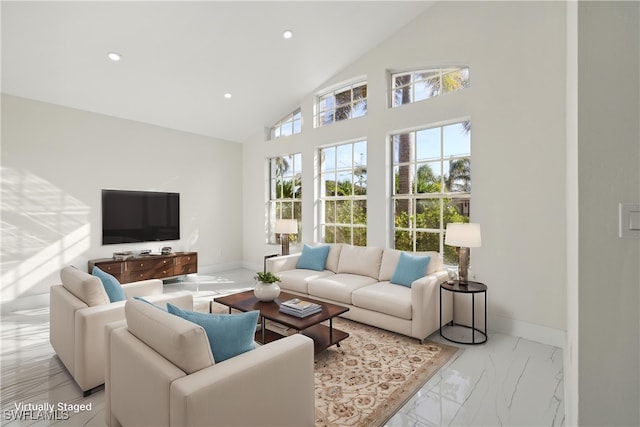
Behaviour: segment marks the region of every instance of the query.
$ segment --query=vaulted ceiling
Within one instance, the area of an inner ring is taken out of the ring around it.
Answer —
[[[102,2],[2,1],[2,92],[18,96],[232,141],[242,142],[276,121],[299,105],[300,100],[336,73],[377,45],[429,7],[433,3],[420,1],[290,2],[261,1],[257,2],[183,1],[136,2],[110,1]],[[109,51],[121,54],[121,61],[114,62],[106,58]],[[294,36],[288,40],[283,37],[284,30],[291,30]]]

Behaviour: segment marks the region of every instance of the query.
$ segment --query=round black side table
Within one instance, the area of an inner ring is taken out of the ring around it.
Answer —
[[[470,281],[462,282],[458,280],[442,282],[440,288],[440,335],[449,341],[459,344],[468,344],[473,345],[485,343],[487,340],[487,286],[480,282]],[[451,326],[460,326],[471,329],[471,342],[459,341],[449,338],[443,334],[442,313],[442,296],[443,290],[454,293],[471,294],[472,300],[472,309],[471,326],[454,323],[455,308],[452,300],[452,320],[447,324]],[[475,295],[480,293],[484,294],[484,331],[475,327]],[[476,331],[485,338],[476,342]]]

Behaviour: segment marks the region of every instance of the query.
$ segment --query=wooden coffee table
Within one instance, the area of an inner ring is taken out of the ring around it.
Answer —
[[[262,302],[255,297],[252,290],[215,298],[214,301],[229,307],[229,312],[234,309],[246,312],[256,310],[260,311],[261,325],[261,331],[256,332],[256,339],[264,344],[284,337],[274,331],[266,330],[265,320],[269,320],[293,329],[313,339],[315,352],[318,353],[333,345],[340,346],[340,342],[350,335],[346,332],[334,329],[332,323],[333,318],[348,311],[349,308],[337,305],[283,292],[272,302]],[[279,312],[280,303],[293,298],[299,298],[322,306],[321,312],[302,318]],[[320,323],[329,320],[329,327]]]

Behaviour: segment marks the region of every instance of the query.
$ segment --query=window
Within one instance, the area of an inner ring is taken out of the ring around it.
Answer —
[[[456,265],[457,259],[454,248],[443,244],[446,225],[450,222],[469,222],[471,191],[470,121],[466,121],[443,126],[396,134],[391,136],[393,177],[394,235],[394,245],[396,249],[411,251],[438,251],[443,254],[445,263]]]
[[[405,104],[411,103],[463,89],[469,87],[469,67],[446,67],[407,72],[397,73],[391,74],[391,106],[396,107]]]
[[[279,243],[279,235],[273,234],[273,227],[277,219],[296,219],[301,225],[302,213],[301,205],[302,189],[302,170],[301,153],[286,155],[288,156],[277,157],[269,159],[270,173],[269,185],[270,189],[269,206],[269,216],[272,227],[270,233],[269,242],[274,243]],[[298,241],[298,235],[292,234],[290,237],[290,241],[294,242]]]
[[[367,84],[365,80],[324,94],[318,97],[316,109],[316,126],[320,127],[340,121],[363,116],[367,114]]]
[[[276,139],[281,137],[299,133],[301,132],[301,125],[302,117],[300,107],[294,111],[283,118],[275,124],[270,128],[270,140]]]
[[[321,225],[322,240],[327,243],[345,243],[362,246],[366,245],[367,204],[366,200],[367,188],[367,141],[358,141],[324,148],[320,150],[320,167],[321,175],[320,179],[321,211],[320,219]]]

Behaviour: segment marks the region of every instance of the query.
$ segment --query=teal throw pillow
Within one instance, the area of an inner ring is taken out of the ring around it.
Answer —
[[[92,271],[92,275],[98,277],[101,281],[106,292],[111,302],[124,301],[126,297],[123,290],[121,285],[117,279],[113,276],[103,271],[95,265]]]
[[[430,256],[422,256],[412,255],[405,252],[401,252],[399,260],[395,270],[391,278],[390,283],[411,287],[412,282],[424,276],[431,258]]]
[[[330,245],[310,246],[305,244],[296,266],[299,269],[307,269],[319,271],[323,271],[325,268],[326,260],[330,249]]]
[[[202,326],[206,332],[215,362],[218,363],[235,356],[251,350],[255,348],[254,339],[259,311],[252,311],[244,313],[234,314],[211,314],[195,312],[181,309],[173,304],[167,303],[168,312],[175,315]]]

